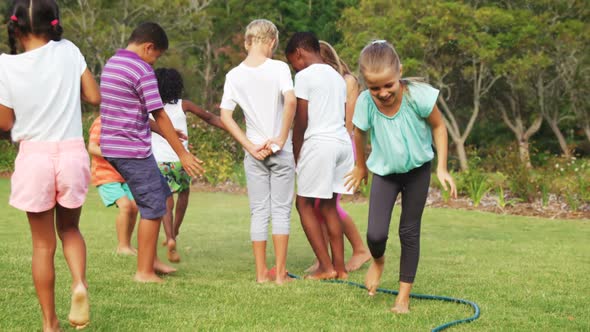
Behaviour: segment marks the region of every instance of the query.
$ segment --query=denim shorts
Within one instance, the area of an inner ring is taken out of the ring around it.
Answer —
[[[172,194],[165,179],[160,172],[154,156],[150,155],[149,157],[143,159],[127,158],[114,158],[106,157],[105,159],[122,175],[130,189],[138,207],[142,219],[149,219],[153,220],[158,219],[165,215],[166,211],[166,198]]]

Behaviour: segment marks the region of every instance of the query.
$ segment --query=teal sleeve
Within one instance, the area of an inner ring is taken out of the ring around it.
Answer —
[[[422,83],[415,83],[410,85],[410,94],[415,106],[415,110],[421,118],[425,118],[429,117],[433,109],[436,104],[439,93],[439,90],[433,87],[428,84]]]
[[[353,122],[354,126],[358,128],[363,131],[367,131],[371,128],[372,124],[370,120],[370,97],[367,91],[363,91],[359,96],[356,103],[352,122]]]

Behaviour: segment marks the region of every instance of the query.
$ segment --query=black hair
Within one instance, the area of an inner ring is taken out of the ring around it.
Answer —
[[[168,38],[165,31],[159,24],[152,22],[146,22],[139,24],[132,33],[128,41],[129,44],[134,44],[153,43],[156,49],[163,51],[167,50],[169,45]]]
[[[290,39],[286,47],[285,54],[288,55],[293,54],[296,50],[298,48],[304,49],[311,52],[318,53],[320,52],[320,46],[319,41],[315,34],[311,32],[296,32]]]
[[[182,96],[183,89],[184,89],[182,76],[176,69],[170,68],[157,68],[155,72],[157,79],[159,92],[163,102],[167,104],[176,104]]]
[[[62,37],[63,29],[60,23],[59,8],[55,0],[14,0],[12,9],[9,13],[9,19],[7,24],[8,36],[8,41],[11,54],[17,54],[17,39],[16,34],[25,35],[32,34],[36,36],[42,36],[54,41],[60,41]]]

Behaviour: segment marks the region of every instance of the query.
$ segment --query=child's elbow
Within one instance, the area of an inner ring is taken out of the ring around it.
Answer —
[[[101,98],[100,94],[95,95],[91,96],[90,96],[86,98],[86,102],[90,104],[95,106],[99,106],[101,102]]]

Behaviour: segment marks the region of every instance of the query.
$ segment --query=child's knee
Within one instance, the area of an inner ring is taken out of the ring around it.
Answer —
[[[336,202],[333,200],[328,200],[322,199],[319,204],[319,208],[321,212],[324,216],[338,214],[336,207]]]

